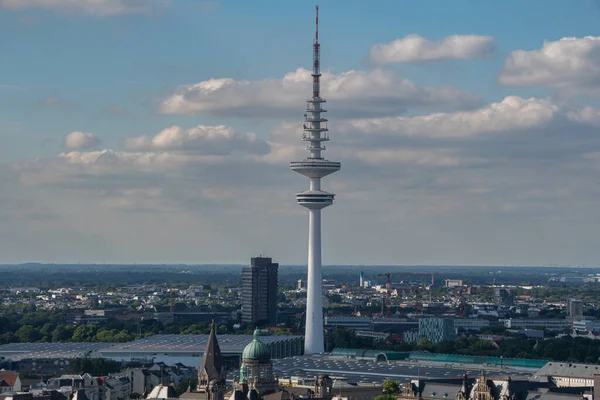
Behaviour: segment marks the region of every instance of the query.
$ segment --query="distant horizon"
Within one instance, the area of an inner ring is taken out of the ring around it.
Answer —
[[[471,268],[475,269],[480,268],[490,269],[499,268],[545,268],[568,269],[600,269],[600,266],[551,265],[480,265],[458,264],[454,265],[403,264],[374,264],[370,265],[358,264],[323,264],[323,268],[332,267],[369,268]],[[26,262],[24,263],[0,263],[0,267],[21,266],[116,266],[141,266],[164,267],[179,267],[183,266],[188,267],[220,266],[229,267],[241,267],[249,265],[249,263],[87,263],[62,263]],[[283,264],[274,259],[272,260],[278,263],[280,267],[306,267],[306,264]]]

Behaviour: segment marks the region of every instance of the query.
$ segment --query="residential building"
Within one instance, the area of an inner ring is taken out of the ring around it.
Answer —
[[[495,288],[496,304],[497,304],[501,306],[513,306],[514,304],[514,298],[512,294],[509,289],[505,288]]]
[[[131,392],[138,396],[148,393],[155,387],[159,385],[178,384],[183,380],[190,380],[196,373],[196,369],[192,367],[187,367],[181,363],[177,363],[173,365],[166,365],[165,363],[159,362],[148,368],[128,368],[122,371],[120,375],[128,377],[131,383]]]
[[[272,262],[272,258],[262,257],[253,257],[250,266],[244,267],[242,273],[242,322],[253,325],[264,324],[276,324],[277,304],[278,276],[278,264]]]
[[[162,383],[158,377],[145,368],[129,368],[121,372],[125,375],[129,377],[131,384],[131,393],[140,396],[150,392],[154,387]]]
[[[14,392],[18,392],[22,390],[22,386],[20,378],[18,373],[13,371],[4,370],[0,370],[0,394],[3,393]]]
[[[579,388],[558,388],[547,382],[532,382],[528,380],[513,380],[510,376],[506,378],[489,378],[482,373],[476,379],[470,378],[466,375],[461,379],[415,379],[405,384],[397,400],[435,399],[454,400],[555,400],[581,400],[590,399],[591,391]]]
[[[347,378],[330,376],[326,374],[322,374],[316,377],[301,377],[280,378],[278,382],[284,386],[286,391],[290,393],[296,398],[312,398],[332,400],[334,399],[355,400],[369,400],[381,395],[383,390],[381,384],[362,384],[350,383]]]
[[[80,375],[75,374],[67,375],[63,375],[57,378],[52,378],[48,380],[47,389],[52,390],[59,390],[67,395],[75,394],[73,398],[74,400],[77,395],[83,400],[84,396],[88,400],[102,400],[101,393],[101,388],[99,379],[94,377],[87,373]]]
[[[132,387],[131,382],[129,378],[125,376],[107,376],[103,378],[102,395],[102,400],[118,400],[127,399],[131,397],[132,391]]]
[[[455,279],[446,279],[445,282],[445,287],[451,288],[456,287],[461,287],[464,285],[463,280]]]
[[[567,301],[567,318],[570,320],[578,320],[583,318],[583,301],[579,299],[573,298],[569,298]]]

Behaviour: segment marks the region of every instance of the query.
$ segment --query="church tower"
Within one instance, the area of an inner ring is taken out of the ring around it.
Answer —
[[[216,336],[214,319],[212,322],[209,336],[198,373],[198,387],[197,392],[203,395],[201,400],[224,400],[224,394],[226,390],[226,371],[225,362],[220,349]]]
[[[473,390],[472,394],[472,398],[479,400],[494,400],[492,392],[492,388],[489,384],[486,377],[484,372],[482,371]]]

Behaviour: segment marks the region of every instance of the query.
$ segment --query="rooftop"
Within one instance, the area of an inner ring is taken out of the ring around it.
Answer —
[[[600,365],[562,362],[547,362],[540,370],[536,372],[533,378],[535,380],[546,380],[548,376],[561,377],[578,378],[589,379],[593,379],[594,374],[600,374]]]
[[[388,378],[399,380],[413,379],[418,377],[425,378],[452,378],[461,379],[466,372],[471,376],[478,376],[482,371],[481,366],[473,366],[473,368],[451,368],[445,365],[434,365],[423,362],[419,364],[406,362],[386,363],[377,363],[343,359],[299,356],[273,360],[274,373],[280,377],[303,376],[313,376],[324,373],[334,377],[343,377],[348,378],[350,382],[365,383],[381,382]],[[526,379],[530,376],[529,372],[505,368],[501,371],[484,368],[486,375],[493,376],[497,375],[504,377],[509,374],[514,378],[519,377]]]
[[[42,359],[47,358],[75,358],[87,356],[101,349],[109,347],[113,345],[112,343],[68,342],[70,343],[15,343],[0,345],[0,358],[5,358],[17,361],[30,358]]]
[[[183,353],[196,352],[203,353],[207,343],[209,335],[202,334],[194,335],[157,335],[135,341],[108,346],[101,353],[141,353],[156,352]],[[222,354],[241,354],[246,346],[253,340],[253,335],[236,335],[220,334],[218,337],[219,346]],[[297,340],[302,338],[302,336],[281,336],[273,335],[271,336],[260,336],[260,341],[266,345],[293,340]]]

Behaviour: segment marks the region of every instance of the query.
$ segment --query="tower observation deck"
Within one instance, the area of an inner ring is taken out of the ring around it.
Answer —
[[[291,162],[291,169],[309,178],[309,190],[301,192],[296,195],[297,203],[309,210],[309,238],[308,261],[307,298],[305,336],[305,354],[318,354],[324,352],[322,293],[321,250],[321,210],[333,204],[334,194],[321,190],[321,179],[339,170],[342,165],[338,162],[329,161],[323,158],[322,153],[326,148],[323,144],[329,140],[329,131],[327,127],[327,120],[321,115],[327,111],[322,106],[327,101],[320,96],[320,48],[318,32],[318,5],[316,11],[316,31],[313,46],[313,67],[312,71],[313,87],[312,98],[308,99],[304,116],[302,140],[308,142],[306,147],[310,155],[304,160]]]

